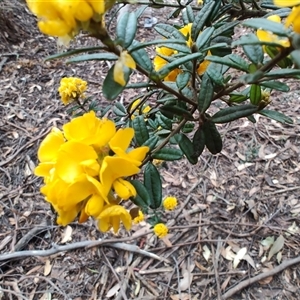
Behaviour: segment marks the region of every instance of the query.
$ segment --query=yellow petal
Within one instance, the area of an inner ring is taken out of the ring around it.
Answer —
[[[123,129],[119,129],[109,143],[110,148],[117,154],[121,151],[125,151],[128,148],[131,141],[134,135],[134,130],[131,128],[125,128]]]
[[[131,197],[135,197],[136,195],[136,191],[132,184],[129,182],[121,178],[118,179],[113,182],[113,187],[115,191],[118,195],[121,198],[125,200],[129,199]]]
[[[116,131],[115,124],[111,121],[106,119],[102,119],[97,118],[94,111],[89,112],[83,115],[83,116],[72,119],[72,121],[64,125],[63,128],[64,134],[67,140],[80,142],[88,145],[92,145],[100,148],[105,146],[114,135]]]
[[[105,157],[102,163],[100,171],[100,178],[101,184],[102,184],[105,191],[106,196],[109,192],[111,188],[114,181],[119,178],[124,177],[131,176],[137,174],[140,170],[139,168],[130,162],[123,158],[117,157],[112,157],[109,156]]]
[[[34,173],[37,176],[45,177],[50,175],[50,171],[54,168],[55,164],[56,163],[50,162],[44,162],[46,163],[41,163],[35,168]]]
[[[126,84],[124,76],[124,72],[123,65],[122,61],[120,59],[115,63],[113,71],[113,75],[114,81],[122,86],[125,86]]]
[[[53,128],[49,134],[45,137],[40,146],[38,152],[38,157],[39,161],[44,162],[51,162],[56,160],[57,159],[58,151],[61,145],[63,145],[65,141],[64,138],[63,133],[57,128]]]
[[[275,5],[281,7],[288,7],[295,6],[299,4],[300,4],[300,1],[298,0],[273,0],[274,4]]]
[[[130,54],[129,55],[127,51],[123,51],[121,54],[120,59],[121,57],[122,64],[128,67],[129,68],[134,69],[136,68],[136,64],[134,60]]]
[[[89,215],[94,217],[97,218],[100,213],[101,213],[104,206],[104,200],[100,195],[96,194],[95,194],[91,196],[91,197],[88,201],[85,207],[85,212]]]
[[[65,181],[70,183],[74,181],[78,177],[83,174],[92,175],[90,176],[95,176],[94,171],[97,167],[98,162],[97,161],[98,156],[94,149],[90,146],[81,143],[69,141],[62,145],[57,159],[56,169],[57,175]],[[89,169],[87,169],[83,162],[88,160]],[[94,165],[92,167],[91,164],[92,159],[94,161]],[[90,174],[85,172],[89,171],[92,170]]]
[[[57,19],[55,20],[39,21],[38,24],[38,26],[41,32],[48,35],[52,36],[61,37],[65,36],[71,32],[72,31],[72,27],[67,24],[64,20]]]

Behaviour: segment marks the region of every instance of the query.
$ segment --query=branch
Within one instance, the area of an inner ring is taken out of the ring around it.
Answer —
[[[238,292],[254,283],[277,274],[278,273],[293,265],[300,263],[300,256],[296,257],[296,258],[284,261],[280,265],[269,271],[258,275],[248,279],[244,280],[234,287],[230,289],[224,294],[222,295],[222,299],[225,300],[231,297]]]
[[[83,248],[89,248],[97,246],[106,246],[133,252],[161,261],[169,262],[168,260],[155,254],[146,251],[139,248],[138,246],[125,243],[126,242],[133,240],[153,232],[149,231],[147,232],[136,236],[119,239],[112,239],[93,241],[86,241],[76,242],[71,244],[65,245],[61,245],[53,244],[52,248],[44,250],[37,250],[19,251],[11,253],[8,253],[0,255],[0,261],[5,261],[15,259],[21,259],[26,257],[41,256],[49,256],[61,252],[73,250]]]

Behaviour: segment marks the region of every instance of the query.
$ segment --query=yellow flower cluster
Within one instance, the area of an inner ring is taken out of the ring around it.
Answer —
[[[158,71],[162,68],[169,62],[160,56],[159,55],[166,56],[170,56],[174,55],[178,53],[178,51],[165,47],[156,47],[156,52],[158,55],[156,55],[153,62],[154,64],[155,70]],[[187,44],[190,47],[192,47],[193,43],[191,36],[192,23],[190,23],[185,26],[179,30],[185,37],[188,37]],[[173,70],[163,79],[166,81],[176,81],[177,76],[183,71],[178,68]],[[207,68],[210,62],[206,60],[203,61],[203,62],[198,65],[197,71],[198,75],[203,75]],[[210,55],[210,52],[208,52],[208,55]]]
[[[163,207],[167,210],[174,210],[176,208],[178,201],[177,203],[177,199],[178,198],[169,196],[165,198],[163,202]]]
[[[83,98],[85,97],[84,93],[87,89],[87,82],[79,78],[75,77],[64,77],[66,78],[62,78],[60,82],[60,86],[58,90],[61,97],[62,102],[66,105],[72,102],[76,99]]]
[[[58,224],[65,225],[71,222],[80,214],[79,221],[83,222],[90,216],[94,217],[98,222],[99,229],[105,232],[112,227],[117,233],[121,220],[127,230],[131,227],[132,219],[129,213],[120,203],[121,199],[125,200],[136,195],[136,190],[125,177],[137,174],[140,170],[140,166],[148,151],[149,147],[141,147],[127,151],[135,131],[131,127],[117,130],[113,121],[106,119],[99,119],[92,110],[80,117],[75,118],[63,126],[62,131],[54,127],[42,142],[38,151],[38,156],[40,163],[35,170],[35,174],[44,178],[44,185],[40,190],[58,213]]]
[[[289,7],[294,6],[289,16],[287,17],[285,25],[287,27],[292,26],[294,31],[297,33],[300,33],[300,0],[273,0],[273,1],[276,6],[283,7]]]
[[[26,0],[28,6],[32,13],[39,17],[38,26],[41,32],[48,35],[67,39],[71,39],[78,33],[80,29],[88,30],[90,22],[101,22],[103,14],[115,4],[115,0],[50,0],[46,1],[42,0]]]
[[[165,224],[161,223],[159,223],[154,226],[153,230],[155,234],[156,235],[160,238],[161,238],[165,237],[168,233],[168,228]]]

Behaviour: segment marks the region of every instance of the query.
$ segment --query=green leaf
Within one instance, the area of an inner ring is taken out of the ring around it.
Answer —
[[[45,60],[46,61],[47,61],[60,58],[67,57],[81,53],[85,52],[94,51],[104,50],[107,49],[105,46],[97,46],[95,47],[85,47],[72,50],[48,56]]]
[[[209,41],[210,40],[212,35],[215,30],[215,28],[213,27],[208,27],[199,34],[196,40],[196,44],[199,50],[205,46]]]
[[[262,98],[261,88],[260,86],[256,84],[252,84],[250,90],[250,100],[251,104],[256,105],[258,105],[260,102]]]
[[[262,46],[258,44],[253,44],[251,45],[243,45],[243,49],[245,53],[251,62],[252,62],[256,65],[260,64],[262,63],[264,58],[264,54]],[[258,41],[260,41],[259,40],[255,34],[252,33],[248,35],[249,40]]]
[[[268,81],[264,82],[261,82],[260,85],[264,87],[269,88],[273,90],[277,90],[283,92],[289,92],[290,90],[289,86],[286,84],[282,82],[276,81]]]
[[[205,59],[209,61],[221,64],[231,67],[235,69],[241,70],[247,72],[248,72],[249,68],[249,64],[243,59],[239,56],[235,54],[229,54],[228,56],[222,57],[211,55],[206,57]]]
[[[205,144],[208,150],[214,155],[220,152],[221,152],[223,146],[222,141],[222,139],[214,123],[210,121],[206,121],[202,126],[205,138]]]
[[[195,133],[193,137],[193,146],[194,150],[193,157],[198,158],[202,153],[204,149],[206,143],[205,138],[205,134],[202,128],[198,128]]]
[[[214,1],[210,1],[212,2],[205,4],[196,16],[192,26],[191,35],[192,40],[195,42],[200,32],[201,31],[202,31],[207,19],[208,19],[215,6],[215,2]]]
[[[118,19],[116,31],[117,39],[117,40],[123,48],[127,49],[132,43],[134,39],[137,29],[137,18],[135,12],[126,12],[123,14],[121,14],[121,17],[119,21]]]
[[[201,53],[194,53],[192,54],[186,55],[171,62],[167,64],[158,71],[157,73],[160,78],[164,78],[165,77],[173,70],[177,68],[181,65],[187,62],[189,62],[202,56],[204,55]]]
[[[245,45],[266,45],[278,47],[278,46],[282,47],[282,45],[277,42],[260,41],[259,39],[255,40],[256,39],[250,39],[248,38],[249,34],[244,36],[243,36],[236,41],[232,42],[232,47],[240,46]]]
[[[103,83],[102,91],[104,96],[107,100],[112,100],[116,99],[121,92],[125,89],[125,86],[122,86],[114,81],[113,71],[114,67],[113,65],[108,72],[106,77]],[[132,72],[131,69],[125,66],[124,65],[123,71],[124,69],[124,76],[125,82],[128,82],[131,72]]]
[[[155,152],[151,155],[153,157],[151,158],[167,161],[172,161],[181,159],[183,155],[182,151],[180,149],[164,147],[164,148],[161,149]]]
[[[162,184],[160,175],[156,167],[150,162],[146,165],[144,172],[144,184],[150,196],[150,205],[149,205],[152,209],[156,209],[160,207],[161,206],[162,198]]]
[[[211,117],[211,121],[214,123],[225,123],[230,122],[234,120],[236,120],[240,118],[249,116],[258,111],[258,107],[254,105],[250,104],[245,104],[247,105],[232,106],[221,110]]]
[[[186,37],[178,30],[173,26],[166,24],[157,24],[154,28],[159,34],[163,36],[167,39],[171,39],[171,38],[175,39],[182,40],[186,41]]]
[[[132,128],[134,129],[135,133],[135,139],[137,143],[139,146],[145,143],[149,138],[149,134],[143,114],[139,116],[136,116],[132,121]]]
[[[225,35],[227,35],[227,33],[232,31],[240,22],[241,21],[233,21],[231,22],[227,22],[223,25],[222,25],[215,30],[213,34],[212,39],[213,39],[218,36]],[[231,37],[231,34],[230,35]]]
[[[257,29],[261,29],[267,31],[269,31],[279,36],[282,36],[287,37],[288,35],[288,31],[283,24],[279,23],[263,18],[252,18],[254,19],[250,19],[242,23],[242,25],[253,28]]]
[[[184,133],[189,133],[193,131],[195,126],[195,123],[186,123],[182,129],[180,130]]]
[[[170,114],[179,116],[184,118],[188,120],[194,120],[194,119],[191,113],[187,110],[177,105],[165,105],[159,108],[161,112],[165,115]]]
[[[259,114],[284,124],[292,124],[294,123],[292,119],[289,117],[284,115],[284,114],[277,111],[264,109],[260,111],[259,110]]]
[[[170,130],[172,129],[172,122],[169,118],[165,116],[161,113],[157,113],[156,115],[156,119],[160,126],[165,129]]]
[[[300,66],[300,50],[295,50],[290,53],[292,54],[290,54],[293,61],[298,68],[299,70]]]
[[[223,65],[215,63],[210,63],[207,69],[206,68],[206,73],[207,73],[214,83],[220,86],[224,86],[225,85],[225,81],[222,74],[223,74]],[[226,68],[228,68],[227,66]]]
[[[140,44],[133,46],[130,47],[129,49],[130,49],[129,53],[136,51],[140,49],[148,47],[148,46],[159,45],[170,48],[175,50],[179,49],[183,49],[184,51],[182,52],[190,53],[190,48],[187,46],[186,41],[187,40],[168,39],[159,39],[157,40],[156,40],[148,42],[144,42]],[[181,48],[178,47],[182,46],[181,47]]]
[[[146,188],[140,181],[136,180],[129,180],[129,181],[134,187],[137,193],[136,197],[132,197],[130,198],[132,202],[136,205],[141,208],[148,208],[151,202],[150,194],[148,192]]]
[[[182,11],[182,18],[185,25],[190,24],[188,23],[193,23],[194,21],[194,17],[195,19],[192,7],[189,5],[187,5]]]
[[[190,78],[190,73],[186,72],[185,72],[178,74],[178,76],[176,78],[176,83],[179,91],[183,89],[189,82]]]
[[[145,49],[138,49],[138,50],[132,50],[130,53],[133,58],[138,65],[146,71],[150,73],[153,72],[153,65],[151,59],[150,59],[148,54]],[[129,49],[133,48],[134,49],[136,46],[136,48],[141,45],[143,45],[134,40],[132,43],[130,48]]]
[[[127,115],[127,112],[125,107],[120,102],[116,102],[114,107],[113,108],[113,112],[118,116],[123,117]]]
[[[112,53],[94,53],[92,54],[86,54],[74,57],[69,59],[66,63],[74,63],[86,61],[102,60],[113,61],[117,60],[118,58],[119,57]]]
[[[229,101],[231,102],[240,103],[248,99],[249,98],[248,95],[238,94],[233,93],[229,95],[231,96],[230,97]]]
[[[203,113],[209,108],[214,95],[214,88],[212,80],[207,73],[203,73],[205,74],[203,75],[198,98],[198,108],[201,113]]]
[[[146,141],[141,145],[143,146],[147,146],[151,149],[149,150],[153,150],[157,144],[159,140],[158,136],[155,134],[152,136]]]
[[[193,144],[189,138],[186,135],[182,134],[178,134],[174,136],[180,148],[188,160],[191,164],[195,164],[198,162],[198,158],[194,156],[194,148]]]
[[[296,77],[300,75],[300,69],[276,69],[264,74],[265,77],[270,77],[281,78],[285,77],[286,78]]]

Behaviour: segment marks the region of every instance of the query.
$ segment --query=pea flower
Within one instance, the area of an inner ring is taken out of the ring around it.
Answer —
[[[100,230],[105,231],[112,227],[116,233],[122,221],[126,229],[130,228],[132,220],[128,211],[119,204],[121,199],[125,200],[136,195],[136,190],[125,177],[137,174],[144,158],[149,150],[148,146],[128,150],[135,131],[131,128],[116,129],[114,122],[105,118],[101,119],[96,117],[95,112],[91,111],[80,117],[75,118],[63,126],[62,131],[54,127],[42,142],[38,151],[39,164],[35,170],[35,175],[44,177],[44,184],[41,188],[41,193],[45,195],[45,199],[51,204],[58,214],[57,223],[65,226],[75,220],[79,214],[79,221],[84,222],[90,216],[97,220]]]
[[[167,57],[170,56],[170,57],[178,53],[177,51],[166,47],[156,47],[156,51],[157,55],[155,56],[154,61],[153,60],[155,70],[158,71],[165,66],[168,62],[167,60],[163,58],[163,56]],[[187,39],[187,43],[186,41],[188,47],[192,47],[193,43],[191,36],[192,23],[189,23],[179,30]],[[166,81],[176,81],[177,76],[181,73],[183,73],[181,69],[178,68],[173,70],[163,78]],[[203,75],[207,68],[210,62],[206,60],[203,61],[203,62],[198,65],[197,71],[198,75]],[[210,50],[207,55],[211,55]]]
[[[298,0],[273,0],[273,1],[276,6],[283,7],[289,7],[294,6],[291,13],[290,14],[287,18],[285,24],[286,27],[292,26],[293,30],[297,33],[300,33],[300,1]]]
[[[114,5],[115,1],[113,0],[101,0],[97,1],[91,0],[51,0],[47,1],[39,0],[26,0],[28,7],[33,14],[37,16],[38,20],[38,26],[41,32],[48,35],[58,37],[62,41],[66,43],[74,37],[82,29],[89,30],[89,26],[94,22],[102,22],[102,17],[108,9],[109,9]]]
[[[82,99],[85,97],[84,93],[87,89],[87,82],[79,78],[75,77],[63,77],[60,82],[60,86],[58,89],[62,102],[66,105],[72,102],[77,99],[77,100]]]
[[[167,210],[174,210],[176,207],[178,202],[176,197],[173,197],[169,196],[165,198],[163,202],[163,207]]]
[[[161,238],[165,237],[168,233],[168,228],[165,224],[161,223],[159,223],[154,226],[153,230],[155,234],[156,235],[160,238]]]
[[[288,39],[283,37],[280,37],[275,34],[274,34],[271,32],[260,29],[258,30],[257,31],[257,36],[260,41],[277,43],[278,44],[284,47],[289,47],[290,45],[290,43]],[[277,23],[281,23],[281,18],[277,15],[273,15],[266,18],[269,20]]]

